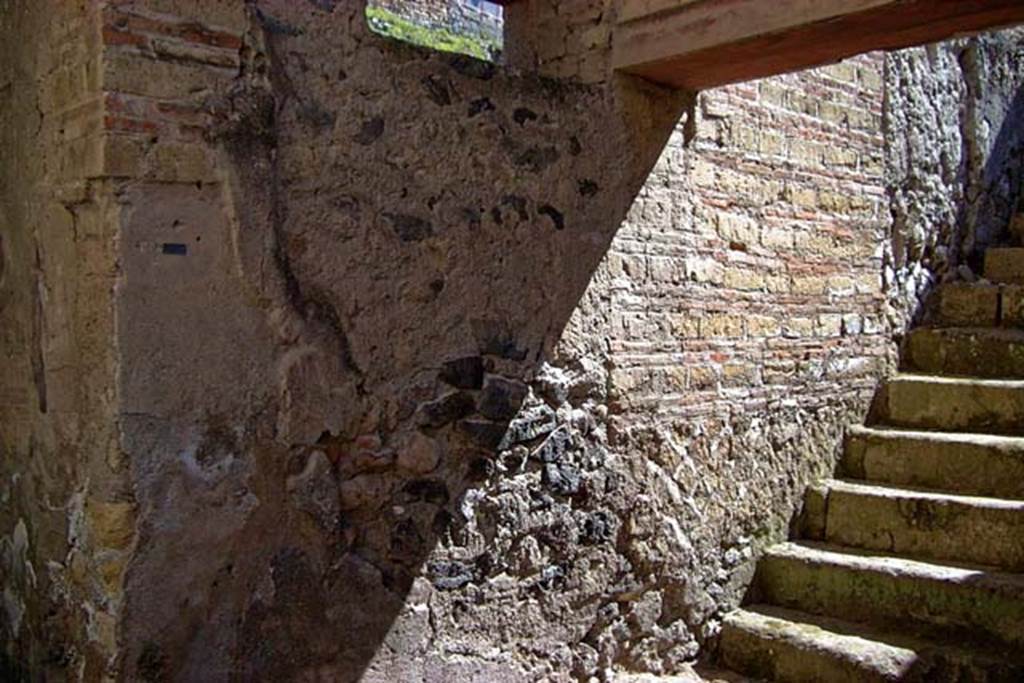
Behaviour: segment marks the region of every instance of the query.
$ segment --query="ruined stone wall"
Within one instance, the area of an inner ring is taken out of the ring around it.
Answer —
[[[680,124],[636,200],[553,356],[533,383],[529,410],[512,425],[515,434],[547,415],[552,436],[531,456],[546,461],[538,474],[509,468],[477,493],[476,515],[492,521],[522,509],[515,525],[496,534],[514,554],[522,546],[543,559],[566,603],[587,605],[575,617],[560,666],[583,676],[617,667],[671,673],[713,640],[719,616],[742,598],[759,550],[787,534],[808,483],[831,472],[845,425],[861,421],[880,375],[892,367],[891,328],[879,274],[889,219],[882,178],[881,57],[873,54],[825,69],[702,93],[694,125]],[[532,513],[530,502],[537,483],[553,500],[541,513]],[[499,601],[493,588],[483,587],[484,604]],[[547,451],[563,441],[565,453],[552,458]],[[533,543],[554,533],[557,541]],[[515,447],[505,457],[517,462]]]
[[[889,326],[879,274],[888,218],[881,178],[881,58],[875,54],[823,69],[703,94],[690,159],[681,159],[676,146],[652,176],[611,249],[602,294],[608,301],[607,330],[612,449],[627,458],[644,507],[633,542],[642,549],[661,529],[664,547],[650,553],[664,615],[682,613],[691,633],[701,642],[713,630],[720,611],[739,600],[749,578],[747,562],[764,544],[784,537],[808,482],[831,473],[844,425],[860,421],[878,379],[892,364]],[[674,548],[665,529],[684,529]],[[686,585],[684,605],[674,591]]]
[[[448,655],[449,629],[422,601],[437,600],[440,610],[465,611],[465,592],[506,572],[500,550],[466,534],[468,482],[487,478],[500,466],[494,451],[544,355],[554,344],[681,112],[685,97],[637,83],[616,87],[559,83],[389,41],[368,31],[361,6],[266,2],[246,13],[244,4],[167,2],[121,3],[106,10],[106,102],[113,113],[109,144],[122,207],[120,253],[124,282],[118,297],[122,431],[139,511],[138,551],[128,572],[122,670],[127,679],[263,677],[285,680],[300,673],[350,681],[368,667],[387,681],[409,676],[396,666],[431,667],[432,678],[523,674],[523,667],[553,666],[545,654]],[[521,634],[526,623],[544,625],[543,639],[558,638],[559,591],[520,621],[502,607],[504,629]],[[515,572],[521,589],[560,582],[546,563]],[[489,612],[472,615],[474,640],[502,638]]]
[[[103,181],[100,33],[94,2],[64,0],[17,0],[0,6],[0,321],[0,639],[0,678],[13,681],[31,673],[33,680],[60,680],[68,673],[95,680],[114,658],[121,574],[134,531],[114,419],[117,404],[114,367],[113,289],[116,279],[114,244],[116,229],[108,189]]]
[[[509,68],[390,42],[368,30],[361,3],[277,0],[130,0],[104,5],[93,34],[103,63],[100,153],[86,167],[92,194],[73,208],[101,207],[100,276],[81,300],[82,311],[107,311],[78,336],[109,340],[93,349],[94,376],[77,383],[94,425],[117,430],[117,443],[67,452],[68,463],[94,463],[60,480],[85,492],[66,510],[25,492],[23,517],[60,540],[69,520],[106,519],[109,536],[85,533],[80,567],[109,581],[103,603],[80,591],[68,599],[107,631],[53,631],[62,645],[107,634],[107,649],[62,660],[69,677],[96,678],[101,670],[123,680],[356,680],[583,680],[621,670],[674,672],[714,640],[718,617],[741,598],[759,550],[787,533],[806,483],[831,470],[844,425],[861,420],[877,379],[892,367],[893,337],[900,328],[881,278],[891,232],[883,175],[881,58],[873,54],[823,69],[688,97],[608,73],[610,3],[536,0],[509,8]],[[31,467],[25,445],[5,481],[62,460],[59,447]],[[32,294],[31,269],[22,260],[16,289],[20,298]],[[4,518],[7,547],[19,549],[15,517]],[[99,462],[128,465],[103,479]],[[35,122],[26,104],[19,126]]]
[[[887,186],[892,197],[893,225],[892,249],[886,274],[895,307],[909,318],[920,312],[920,304],[941,278],[973,279],[980,270],[980,259],[985,247],[1006,239],[1014,207],[1021,194],[1024,125],[1024,99],[1021,94],[1024,33],[1019,28],[892,53],[886,66],[887,99],[885,129],[889,144],[887,148]]]
[[[409,0],[370,0],[369,6],[384,9],[421,25],[446,28],[458,34],[485,37],[500,44],[503,36],[503,25],[501,14],[492,12],[463,0],[418,0],[410,2]]]
[[[805,482],[828,469],[844,423],[859,417],[887,352],[878,310],[879,189],[871,170],[879,164],[877,59],[824,74],[713,94],[676,129],[686,100],[640,83],[608,80],[603,10],[558,14],[557,4],[529,3],[530,21],[543,21],[542,49],[521,49],[522,73],[397,45],[367,32],[359,9],[266,2],[249,15],[167,2],[121,4],[107,13],[107,103],[120,116],[110,132],[121,181],[123,287],[118,297],[124,446],[132,456],[141,538],[128,577],[123,669],[127,677],[261,675],[284,679],[302,672],[347,679],[365,669],[368,679],[584,677],[616,668],[671,671],[695,656],[720,611],[739,599],[756,549],[785,532]],[[536,78],[571,62],[592,65],[568,81]],[[596,269],[629,210],[607,265]],[[858,146],[844,154],[834,143],[853,138]],[[563,48],[549,54],[561,20]]]
[[[414,18],[423,23],[447,24],[448,9],[450,4],[447,0],[422,0],[411,2],[400,0],[373,0],[370,6],[377,6],[410,18]]]

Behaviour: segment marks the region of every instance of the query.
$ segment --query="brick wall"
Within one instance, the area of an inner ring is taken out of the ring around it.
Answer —
[[[663,159],[613,246],[607,265],[611,272],[611,354],[616,366],[612,379],[621,405],[658,407],[683,413],[715,413],[736,399],[762,401],[801,389],[795,400],[812,402],[843,392],[872,390],[877,374],[885,365],[891,331],[885,317],[881,272],[889,218],[883,175],[881,56],[872,55],[823,69],[724,89],[702,94],[700,122],[689,150],[683,150],[682,133],[669,145],[678,158]]]
[[[891,226],[882,165],[882,56],[868,55],[825,68],[702,93],[693,124],[680,124],[640,193],[560,342],[557,365],[576,369],[591,361],[607,369],[607,448],[619,458],[617,467],[631,484],[629,504],[612,515],[623,520],[623,553],[640,558],[661,616],[676,614],[687,626],[687,633],[653,631],[654,641],[691,653],[715,633],[718,617],[743,597],[759,549],[786,536],[809,482],[832,473],[845,425],[862,421],[880,376],[894,368],[894,325],[881,276]],[[670,670],[671,656],[654,665],[641,640],[618,654],[637,667]],[[628,609],[618,617],[628,624]]]
[[[421,598],[459,583],[468,547],[430,557],[471,478],[493,471],[496,441],[520,401],[540,349],[560,330],[678,113],[682,97],[638,87],[611,101],[599,89],[544,83],[473,62],[384,40],[367,30],[362,8],[341,3],[332,11],[275,0],[248,14],[243,3],[140,0],[105,7],[106,172],[117,187],[120,272],[117,305],[122,448],[131,459],[138,510],[138,551],[128,578],[121,671],[128,677],[292,676],[301,671],[345,681],[367,667],[388,680],[419,676],[464,678],[481,662],[452,663],[411,654],[425,651]],[[417,621],[405,644],[381,645],[396,621]],[[486,380],[447,374],[462,359],[486,372]],[[251,583],[268,570],[279,587],[258,598]],[[464,634],[478,640],[492,629],[477,625]],[[512,655],[495,670],[523,670]],[[402,669],[459,666],[446,674]],[[187,554],[190,571],[167,574]],[[286,598],[285,580],[305,594]],[[442,595],[446,611],[463,598]],[[363,233],[355,250],[343,245]],[[623,102],[643,116],[621,112]]]

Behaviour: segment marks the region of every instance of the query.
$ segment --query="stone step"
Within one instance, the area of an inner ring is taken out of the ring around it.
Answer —
[[[1000,326],[1009,328],[1024,327],[1024,285],[1004,284],[996,284],[985,281],[974,283],[953,282],[940,285],[934,294],[934,303],[930,306],[925,322],[928,327],[991,327]]]
[[[790,610],[763,606],[754,606],[729,613],[723,620],[720,647],[723,664],[737,671],[766,680],[799,683],[807,681],[866,682],[898,681],[911,671],[916,661],[916,653],[910,649],[891,645],[855,635],[826,629],[814,624],[815,617]]]
[[[844,619],[872,624],[880,628],[907,629],[911,623],[939,630],[947,640],[962,639],[966,646],[977,641],[1024,648],[1024,576],[977,566],[940,564],[808,542],[780,544],[769,549],[757,567],[757,590],[760,601],[824,616],[840,616]]]
[[[1024,248],[1016,247],[1007,247],[1003,248],[990,248],[985,251],[984,277],[992,282],[1010,284],[1024,284]]]
[[[996,434],[1024,434],[1024,381],[959,378],[908,374],[901,374],[889,379],[879,397],[876,418],[878,424],[916,429],[961,432],[976,432]]]
[[[1024,499],[1024,438],[964,433],[921,432],[852,426],[848,429],[841,467],[842,474],[851,478],[907,486],[948,490],[967,495],[977,495],[1016,499]]]
[[[994,498],[975,497],[883,486],[857,481],[830,480],[823,483],[826,499],[823,541],[837,545],[909,555],[919,558],[977,563],[1015,572],[1024,571],[1024,502]]]
[[[1005,327],[1024,327],[1024,285],[1003,285],[1001,288],[1000,303],[1000,324]]]
[[[987,283],[970,283],[954,282],[940,285],[935,292],[935,303],[931,309],[928,322],[932,325],[958,327],[987,327],[996,326],[999,322],[1000,298],[1000,286]]]
[[[754,605],[729,613],[723,620],[720,644],[721,657],[725,665],[750,676],[775,681],[801,683],[813,681],[851,683],[912,680],[939,681],[1024,680],[1024,663],[1017,657],[967,651],[953,644],[933,642],[920,636],[881,631],[868,626],[768,605]]]
[[[918,373],[991,378],[1024,378],[1024,329],[981,328],[921,328],[913,329],[908,336],[902,356],[904,370]]]

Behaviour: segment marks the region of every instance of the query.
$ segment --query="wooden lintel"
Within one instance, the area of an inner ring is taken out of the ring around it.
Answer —
[[[614,40],[614,64],[617,69],[677,88],[696,90],[832,63],[853,55],[874,50],[897,49],[1024,22],[1024,0],[624,0]]]

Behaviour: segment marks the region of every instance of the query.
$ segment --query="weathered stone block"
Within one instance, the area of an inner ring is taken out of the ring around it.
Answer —
[[[572,435],[568,428],[563,426],[552,432],[542,444],[532,453],[532,457],[544,463],[552,463],[561,461],[566,455],[572,444]]]
[[[1006,285],[1002,287],[1001,298],[1001,321],[1004,327],[1024,327],[1024,285]]]
[[[482,357],[476,356],[470,356],[445,362],[440,373],[440,379],[446,383],[461,389],[479,389],[483,386],[484,370],[484,363]]]
[[[843,316],[838,314],[828,314],[819,316],[818,320],[817,331],[818,336],[827,337],[837,337],[842,334]]]
[[[787,338],[803,338],[815,336],[816,326],[816,321],[808,318],[794,317],[783,322],[783,336]]]
[[[484,416],[493,420],[504,421],[511,420],[518,411],[529,390],[525,384],[519,381],[492,375],[485,379],[478,406],[479,412]]]
[[[742,317],[728,314],[711,314],[701,319],[700,324],[701,336],[707,338],[718,338],[739,337],[743,335],[744,329],[744,321]]]
[[[765,228],[761,234],[761,244],[767,248],[772,249],[792,249],[794,245],[794,231],[788,228]]]
[[[476,410],[475,400],[472,395],[463,391],[452,391],[433,401],[421,405],[417,410],[417,425],[428,427],[440,427],[467,416]]]
[[[988,380],[907,375],[894,377],[885,388],[882,416],[889,424],[916,429],[930,429],[998,434],[1018,434],[1024,421],[1024,382],[1017,380]]]
[[[927,564],[908,560],[858,556],[810,546],[788,543],[770,550],[758,567],[760,585],[764,591],[764,598],[774,604],[811,613],[841,615],[848,621],[865,621],[882,618],[900,623],[944,624],[943,619],[953,615],[961,623],[970,623],[975,630],[997,640],[1021,641],[1017,625],[1012,632],[1006,629],[1007,613],[1016,625],[1024,619],[1024,601],[1012,589],[1008,590],[1002,576],[981,575],[974,569],[945,566],[943,572],[929,571]],[[930,608],[926,611],[920,609],[925,601]]]
[[[757,366],[751,363],[739,362],[727,363],[722,367],[722,380],[723,386],[730,387],[754,386],[758,383],[759,375]]]
[[[745,216],[721,212],[716,215],[718,234],[725,240],[749,245],[758,244],[759,226],[755,221]]]
[[[919,557],[977,563],[1019,572],[1024,566],[1024,547],[1016,539],[1024,537],[1024,502],[995,505],[983,500],[964,498],[950,494],[917,492],[859,483],[832,480],[828,485],[827,519],[824,540],[837,545],[898,553]]]
[[[397,463],[400,468],[416,474],[426,474],[436,470],[442,458],[442,446],[438,441],[420,433],[413,433],[398,450]]]
[[[795,294],[808,295],[820,295],[825,293],[827,286],[827,281],[821,277],[816,275],[811,275],[805,276],[801,275],[792,277],[792,292]]]
[[[984,274],[986,278],[994,282],[1008,284],[1024,284],[1024,248],[989,248],[985,254]]]
[[[469,439],[475,446],[487,450],[496,450],[503,444],[507,430],[506,423],[482,419],[467,419],[457,422],[457,429]]]
[[[678,338],[695,338],[700,336],[699,326],[700,324],[699,319],[691,314],[686,313],[674,315],[670,318],[671,333]]]
[[[194,92],[212,89],[219,85],[224,86],[234,77],[235,70],[207,65],[200,65],[167,61],[158,61],[121,52],[112,52],[108,59],[104,77],[104,86],[110,90],[165,99],[187,98]]]
[[[915,371],[934,374],[987,377],[995,379],[1024,377],[1024,335],[1015,330],[993,329],[951,329],[920,328],[910,331],[904,350],[904,366]]]
[[[694,390],[704,390],[716,387],[719,379],[719,373],[717,368],[710,366],[696,366],[685,369],[680,373],[681,379],[685,379],[685,382],[679,382],[677,387],[675,387],[676,391],[686,388]]]
[[[87,515],[91,534],[94,541],[99,547],[114,549],[123,549],[128,547],[131,543],[135,533],[135,516],[134,507],[131,503],[90,501],[87,506]]]
[[[746,319],[747,332],[748,336],[758,338],[767,338],[779,336],[782,332],[782,323],[777,319],[773,317],[764,315],[751,315]]]
[[[757,269],[734,267],[729,267],[725,269],[724,283],[726,287],[743,291],[752,291],[762,289],[765,283],[764,274]]]
[[[561,462],[552,462],[544,465],[542,472],[542,481],[547,488],[560,495],[571,496],[579,492],[582,482],[580,470],[573,465]]]
[[[546,404],[542,403],[525,409],[511,422],[505,435],[505,447],[534,440],[549,433],[555,429],[557,422],[555,411]]]
[[[938,303],[936,313],[938,323],[951,326],[993,326],[997,324],[999,304],[999,288],[989,285],[961,283],[947,283],[937,290]]]
[[[957,494],[1012,499],[1024,499],[1024,441],[1018,438],[965,433],[913,432],[880,428],[851,427],[848,433],[842,463],[844,475],[851,478],[881,482],[891,485],[936,490],[948,490]]]

